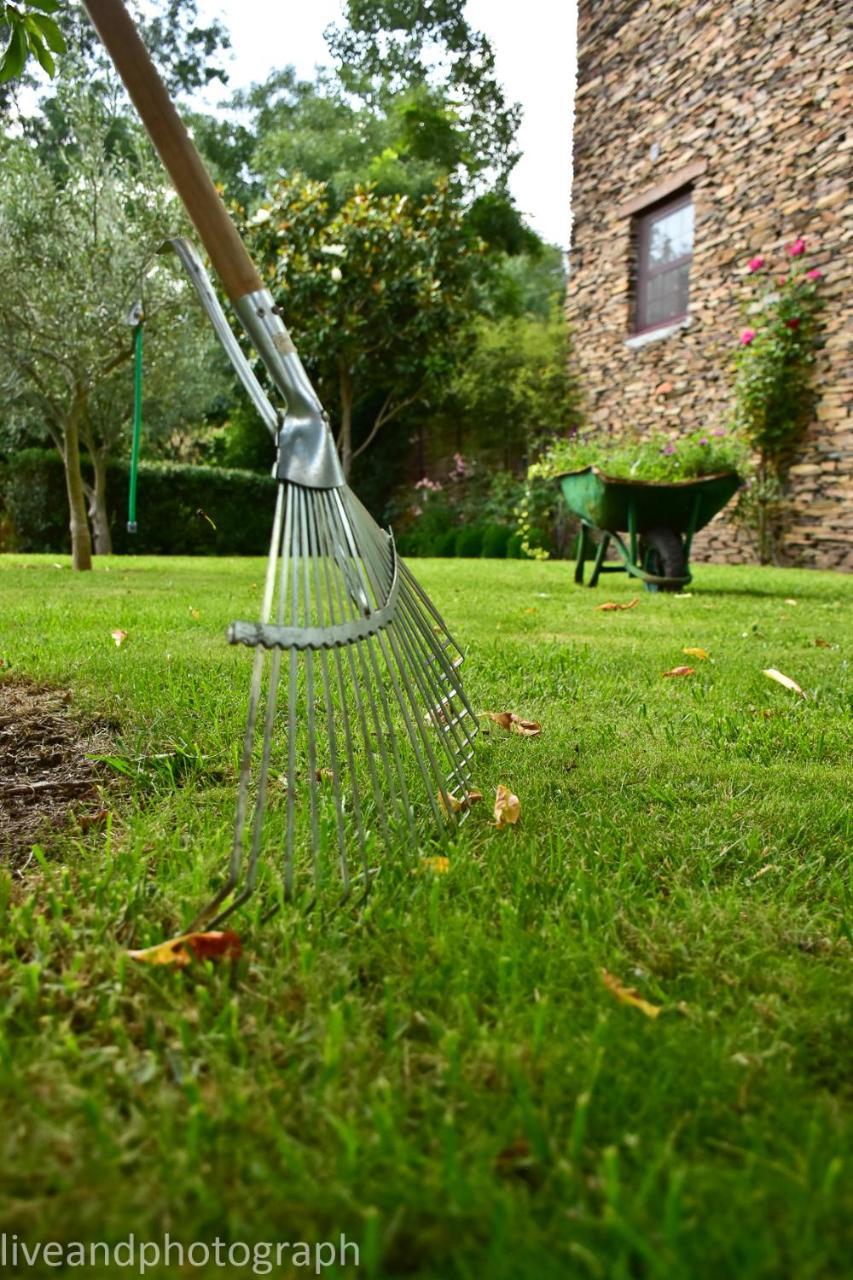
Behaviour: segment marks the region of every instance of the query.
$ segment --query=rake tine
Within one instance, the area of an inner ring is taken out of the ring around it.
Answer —
[[[425,645],[423,631],[419,636],[419,614],[413,614],[407,606],[406,597],[402,595],[403,607],[401,611],[401,621],[409,631],[412,646],[419,651],[421,659],[429,657],[429,651]],[[464,718],[444,717],[446,730],[455,740],[461,755],[465,755],[465,751],[470,748],[471,740],[465,729]],[[452,699],[458,696],[462,704],[462,712],[470,715],[470,709],[467,705],[459,685],[454,682],[450,686],[450,694],[442,694],[443,685],[438,680],[434,695],[437,700],[438,713],[442,715],[442,701],[446,700],[449,708],[452,703]],[[429,671],[428,665],[421,661],[419,669]],[[459,731],[460,724],[466,741],[462,741]]]
[[[352,646],[347,646],[346,651],[358,719],[364,745],[366,759],[370,775],[374,800],[376,807],[386,838],[390,838],[387,813],[373,758],[369,734]],[[337,598],[341,621],[346,619],[346,610],[340,581],[336,575],[329,573],[328,561],[325,562],[327,581],[330,577],[334,580],[335,594]],[[340,660],[339,651],[335,650],[338,663],[338,676],[342,705],[345,705],[345,696],[343,674],[340,668]],[[327,495],[323,495],[325,500],[327,527],[334,521],[337,511],[332,509]],[[365,876],[368,874],[367,856],[365,842],[362,834],[362,858]],[[375,728],[378,736],[379,728],[374,706]],[[366,677],[367,673],[362,660],[362,675]]]
[[[320,649],[318,654],[324,701],[336,823],[340,870],[344,886],[344,897],[349,896],[350,880],[346,854],[346,841],[340,767],[334,711],[329,678],[328,653],[327,649]],[[321,553],[316,522],[317,504],[307,504],[307,526],[311,552],[310,556],[314,589],[314,608],[318,625],[325,626],[326,622],[318,565]]]
[[[319,831],[315,715],[314,670],[314,652],[310,650],[306,657],[306,687],[308,780],[311,814],[312,853],[314,884],[319,883]],[[297,487],[296,492],[299,511],[299,550],[298,559],[303,569],[303,626],[311,626],[311,595],[309,573],[311,549],[307,531],[306,510],[307,504],[301,487]]]
[[[428,789],[430,802],[440,830],[445,824],[433,794],[422,756],[425,755],[434,773],[435,782],[447,816],[452,812],[446,788],[446,782],[433,753],[430,741],[425,731],[419,706],[419,699],[410,679],[401,644],[402,637],[398,637],[397,620],[383,632],[379,633],[379,643],[388,662],[388,645],[393,653],[396,666],[404,685],[409,706],[414,713],[414,722],[417,732],[413,732],[409,712],[400,694],[399,685],[394,681],[395,689],[403,711],[415,755]],[[368,542],[365,558],[381,582],[381,563],[377,559],[375,547]],[[389,662],[389,672],[393,675],[393,665]],[[419,750],[418,736],[423,751]]]
[[[237,805],[229,868],[225,883],[206,906],[187,927],[186,932],[196,931],[210,918],[233,891],[238,883],[243,854],[243,835],[247,808],[258,705],[260,698],[264,661],[264,650],[258,649],[254,656],[250,692],[239,779]],[[278,558],[282,535],[283,485],[278,485],[261,611],[262,621],[268,621],[271,614]]]

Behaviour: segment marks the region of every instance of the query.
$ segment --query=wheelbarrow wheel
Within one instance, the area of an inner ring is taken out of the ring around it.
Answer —
[[[687,564],[683,543],[679,534],[666,526],[646,531],[642,539],[642,557],[643,567],[647,572],[659,577],[678,579],[684,579],[687,575]],[[645,583],[646,589],[650,591],[680,591],[682,587],[680,583],[669,584]]]

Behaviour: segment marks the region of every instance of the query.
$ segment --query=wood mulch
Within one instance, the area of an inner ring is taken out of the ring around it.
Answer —
[[[44,845],[76,816],[83,827],[103,814],[96,766],[86,755],[109,752],[111,743],[107,725],[83,723],[71,707],[71,693],[38,685],[16,677],[0,678],[0,859],[18,867],[35,842]]]

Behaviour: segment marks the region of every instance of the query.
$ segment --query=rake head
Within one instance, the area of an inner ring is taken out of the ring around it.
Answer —
[[[416,822],[416,800],[425,798],[439,835],[451,830],[470,783],[470,764],[477,725],[457,673],[463,656],[432,604],[396,553],[392,536],[380,529],[347,486],[322,490],[281,482],[278,491],[260,623],[233,623],[228,639],[255,649],[231,858],[225,883],[191,927],[220,922],[254,892],[262,865],[272,858],[280,865],[284,899],[312,902],[321,890],[333,888],[339,902],[370,889],[373,856],[384,846],[412,851],[424,837]]]

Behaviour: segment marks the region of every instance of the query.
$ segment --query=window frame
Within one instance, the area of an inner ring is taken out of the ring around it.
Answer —
[[[646,309],[648,283],[651,278],[667,273],[685,264],[692,264],[693,245],[690,252],[657,268],[648,268],[648,255],[651,225],[663,215],[675,212],[688,205],[694,205],[694,192],[691,184],[661,200],[637,210],[634,216],[635,267],[634,272],[633,322],[632,335],[638,336],[677,325],[687,319],[689,312],[689,286],[688,291],[688,307],[681,313],[641,325],[640,320]]]

